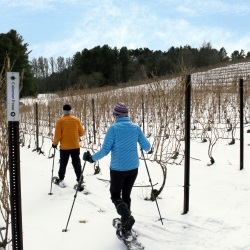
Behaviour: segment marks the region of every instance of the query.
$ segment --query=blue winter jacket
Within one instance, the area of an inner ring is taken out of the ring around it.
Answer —
[[[120,117],[122,118],[117,118],[115,123],[111,125],[107,131],[102,147],[99,151],[92,155],[92,160],[96,161],[104,157],[111,151],[111,158],[110,169],[120,171],[125,171],[135,169],[139,167],[138,144],[145,151],[149,151],[151,146],[149,142],[138,125],[132,123],[129,117]]]

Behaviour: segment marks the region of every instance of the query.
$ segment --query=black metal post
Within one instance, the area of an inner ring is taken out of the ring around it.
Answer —
[[[20,157],[19,134],[19,121],[9,121],[8,124],[9,135],[8,140],[9,138],[9,163],[10,185],[10,193],[11,213],[12,235],[12,250],[23,250],[23,245],[22,224],[22,220],[21,197],[21,188],[20,165]]]
[[[95,112],[94,99],[92,99],[92,114],[93,128],[94,143],[95,145],[96,143],[96,138],[95,123]]]
[[[50,120],[48,120],[49,134],[50,135],[51,128],[49,127],[51,127],[51,123],[50,112],[50,107],[48,107],[48,119]]]
[[[219,124],[221,120],[221,90],[219,90],[218,104],[219,118]]]
[[[185,101],[185,163],[184,182],[184,207],[183,214],[184,214],[188,213],[189,209],[189,197],[190,177],[190,116],[191,96],[191,75],[187,75],[186,82]]]
[[[145,119],[144,106],[144,97],[142,94],[142,119],[143,133],[145,133]]]
[[[35,115],[36,119],[36,149],[38,152],[39,148],[39,128],[38,121],[39,123],[38,118],[38,105],[39,104],[35,103],[35,111],[36,117]]]
[[[243,98],[244,94],[243,83],[243,79],[240,79],[239,83],[239,87],[240,103],[240,170],[243,170],[244,164],[244,102]]]

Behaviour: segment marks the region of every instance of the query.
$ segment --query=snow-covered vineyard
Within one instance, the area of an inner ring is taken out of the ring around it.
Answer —
[[[142,156],[137,180],[132,195],[132,212],[136,219],[135,229],[145,249],[174,250],[215,249],[221,250],[250,249],[249,233],[250,217],[248,212],[250,203],[250,186],[249,182],[250,172],[247,165],[250,159],[248,154],[250,109],[249,86],[250,63],[242,63],[191,75],[192,92],[191,97],[191,141],[190,212],[183,216],[183,193],[185,142],[185,78],[180,78],[120,89],[95,93],[80,90],[54,95],[42,95],[35,99],[22,99],[20,109],[20,135],[21,157],[24,249],[29,250],[51,250],[57,248],[79,250],[83,249],[94,250],[127,249],[117,238],[111,223],[117,215],[109,197],[109,155],[95,165],[87,164],[84,173],[87,188],[90,194],[86,195],[78,194],[69,226],[69,232],[63,233],[73,199],[75,179],[72,165],[68,166],[66,182],[67,188],[63,189],[53,185],[53,195],[48,195],[50,184],[52,160],[51,145],[56,121],[62,114],[62,105],[67,102],[71,104],[75,116],[79,117],[85,129],[85,135],[81,140],[81,154],[87,150],[95,152],[101,147],[107,128],[114,122],[111,110],[116,102],[121,101],[129,103],[131,120],[140,125],[152,145],[152,151],[145,156],[163,219],[163,226],[159,220],[159,215],[154,201],[151,200],[152,191],[149,184],[149,178]],[[242,77],[244,81],[244,131],[245,169],[239,172],[239,81]],[[54,175],[58,170],[59,154],[56,150]]]
[[[192,74],[192,82],[194,83],[198,83],[202,82],[208,84],[216,84],[221,83],[228,84],[238,80],[240,78],[241,78],[245,80],[249,79],[250,75],[250,65],[249,61],[244,63],[232,64],[226,67],[217,68],[209,70],[209,71],[197,73]]]
[[[92,94],[82,91],[71,91],[67,96],[59,98],[54,95],[41,96],[37,99],[31,99],[21,100],[25,104],[21,108],[20,124],[21,128],[22,143],[30,146],[33,140],[33,147],[42,149],[44,137],[52,139],[55,122],[61,115],[61,111],[63,103],[68,102],[73,106],[74,115],[80,118],[87,132],[81,143],[82,148],[87,148],[94,152],[100,148],[107,128],[113,121],[111,109],[116,102],[121,101],[128,103],[130,107],[130,115],[132,120],[140,125],[147,136],[151,141],[154,151],[147,159],[163,163],[178,164],[182,162],[184,155],[184,137],[185,119],[184,115],[185,105],[184,101],[185,97],[185,79],[179,78],[148,84]],[[214,137],[226,139],[229,142],[236,139],[235,136],[236,129],[239,124],[239,117],[238,113],[239,105],[239,79],[244,78],[244,92],[245,123],[246,128],[250,119],[249,106],[249,77],[250,63],[239,63],[201,73],[195,73],[191,75],[192,93],[191,108],[192,126],[191,138],[200,138],[202,142],[206,139],[212,143],[208,145],[208,157],[211,158],[211,153]],[[224,79],[223,83],[220,79]]]

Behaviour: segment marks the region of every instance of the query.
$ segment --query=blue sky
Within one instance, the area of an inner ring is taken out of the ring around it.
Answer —
[[[15,29],[23,38],[25,43],[29,43],[30,58],[42,56],[47,58],[60,56],[67,57],[72,57],[76,52],[81,51],[85,48],[90,49],[96,46],[107,44],[112,48],[125,46],[129,49],[142,48],[146,47],[152,50],[166,51],[172,46],[176,47],[188,45],[195,48],[201,47],[204,42],[210,42],[214,48],[219,49],[224,47],[229,55],[235,50],[241,50],[250,51],[250,0],[191,0],[85,0],[0,0],[0,33],[6,33],[11,29]]]

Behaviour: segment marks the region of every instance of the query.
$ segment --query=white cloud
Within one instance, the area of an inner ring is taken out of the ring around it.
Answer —
[[[50,8],[50,1],[36,0],[35,1],[29,0],[16,1],[16,0],[11,1],[7,0],[0,0],[0,4],[1,6],[5,6],[5,8],[19,8],[26,9],[27,11],[31,10],[40,9],[45,9]]]
[[[186,15],[195,16],[212,15],[210,14],[216,13],[220,13],[241,15],[245,15],[250,14],[250,3],[248,0],[247,2],[243,0],[236,1],[228,0],[160,0],[160,2],[166,6],[170,6],[169,5],[177,11]]]

